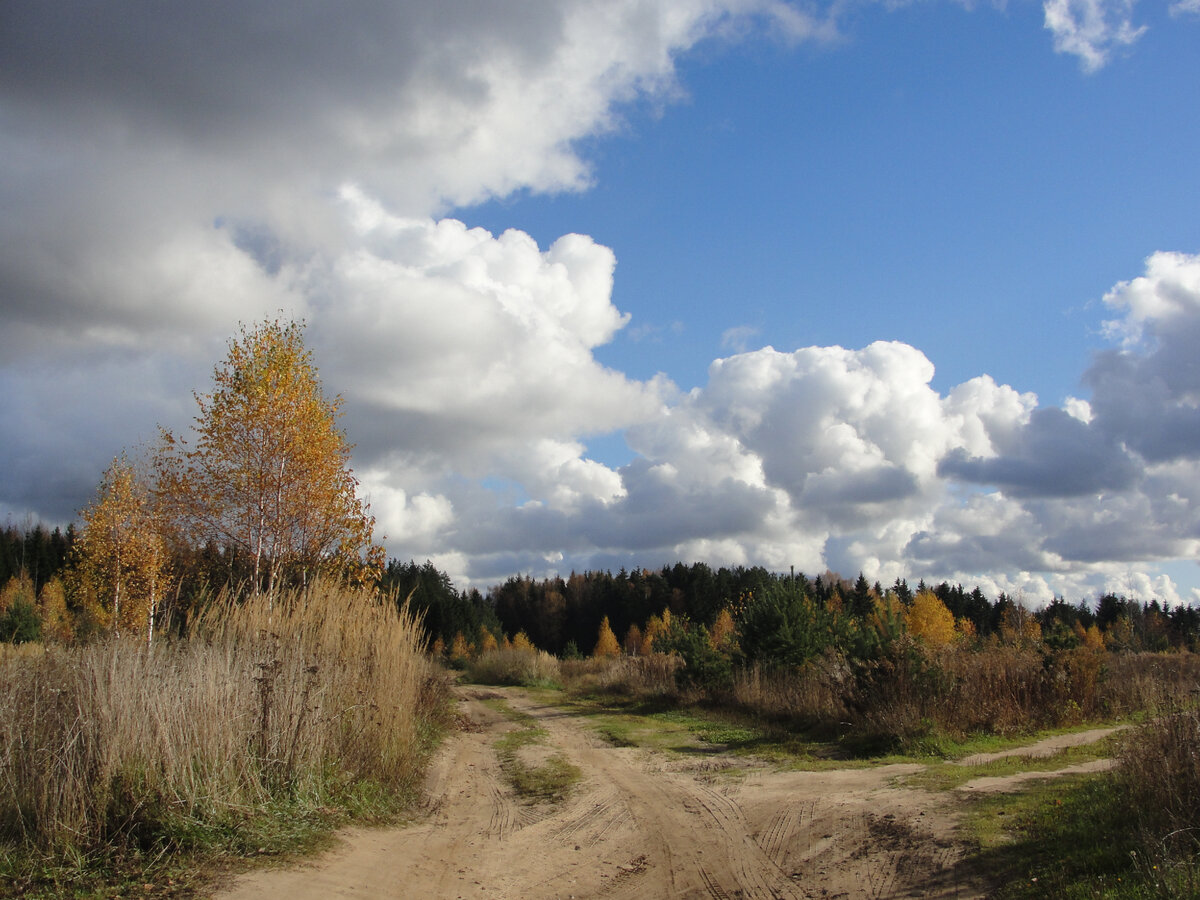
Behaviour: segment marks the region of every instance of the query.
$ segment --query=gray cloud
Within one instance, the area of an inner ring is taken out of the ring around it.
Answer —
[[[1036,398],[982,376],[939,395],[930,360],[908,344],[749,350],[712,363],[708,384],[682,396],[665,378],[637,382],[594,358],[630,318],[612,302],[615,253],[580,234],[542,248],[520,231],[494,235],[441,215],[456,206],[512,192],[582,190],[591,177],[577,142],[620,126],[622,104],[673,97],[676,58],[698,42],[764,23],[793,38],[828,34],[812,16],[772,0],[480,2],[140,3],[9,3],[0,14],[0,409],[0,513],[66,520],[85,502],[106,463],[126,445],[153,438],[156,423],[182,428],[236,324],[278,314],[303,317],[328,390],[344,394],[357,467],[393,554],[433,557],[458,576],[491,579],[517,571],[707,559],[819,570],[832,559],[888,581],[918,566],[933,575],[1022,569],[1021,585],[1112,575],[1112,563],[1194,556],[1199,549],[1199,262],[1181,254],[1155,254],[1143,275],[1109,294],[1120,348],[1099,356],[1086,374],[1091,416],[1037,408]],[[1107,56],[1122,44],[1123,7],[1067,4],[1057,33],[1064,51]],[[587,438],[624,430],[636,459],[618,470],[586,457]]]
[[[997,456],[985,458],[969,456],[961,447],[951,451],[938,465],[938,474],[943,477],[996,486],[1015,497],[1067,497],[1129,488],[1138,475],[1138,466],[1121,447],[1113,443],[1098,429],[1079,421],[1060,409],[1046,408],[1035,411],[1026,425],[1018,431]]]

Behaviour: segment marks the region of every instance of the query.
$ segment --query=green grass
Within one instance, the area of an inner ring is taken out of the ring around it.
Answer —
[[[1018,793],[981,795],[971,802],[965,825],[980,847],[975,861],[997,886],[993,895],[1000,900],[1034,900],[1040,898],[1136,900],[1196,896],[1200,873],[1182,866],[1168,871],[1145,856],[1117,781],[1107,773],[1026,783]]]
[[[254,809],[231,809],[226,816],[201,822],[179,816],[164,818],[152,843],[143,847],[127,844],[100,847],[90,852],[74,849],[51,853],[27,846],[0,845],[0,897],[47,898],[190,897],[206,893],[216,876],[255,865],[278,863],[316,852],[330,845],[335,831],[351,820],[358,824],[381,825],[398,823],[411,811],[412,795],[389,793],[369,783],[356,783],[339,796],[275,801]]]
[[[642,699],[606,694],[571,694],[550,690],[534,690],[531,694],[578,716],[607,743],[617,747],[637,747],[689,756],[710,756],[723,754],[763,760],[780,767],[802,769],[869,767],[895,761],[895,757],[860,760],[846,759],[835,744],[815,739],[736,713],[693,706],[680,706],[668,700]]]
[[[529,802],[562,802],[581,777],[581,771],[561,753],[551,753],[535,763],[522,758],[521,749],[543,745],[548,733],[538,725],[532,716],[512,708],[502,699],[486,699],[484,703],[502,714],[517,726],[496,741],[495,747],[504,777],[519,796]]]
[[[951,790],[980,777],[1000,777],[1029,772],[1050,772],[1113,756],[1114,739],[1110,737],[1093,744],[1065,748],[1049,756],[1039,757],[1009,756],[989,762],[968,766],[953,762],[922,760],[927,766],[922,772],[903,778],[905,787],[913,787],[936,791]]]

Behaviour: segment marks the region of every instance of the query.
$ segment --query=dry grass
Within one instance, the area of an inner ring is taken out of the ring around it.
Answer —
[[[1156,858],[1197,860],[1200,855],[1200,709],[1177,706],[1137,729],[1122,745],[1117,776],[1129,794],[1131,813],[1137,818],[1149,854]]]
[[[1189,654],[1119,654],[1080,649],[1052,653],[1008,647],[930,649],[911,641],[900,641],[882,658],[854,661],[832,650],[799,669],[766,669],[756,666],[735,671],[730,693],[709,694],[706,699],[810,731],[846,737],[851,748],[867,753],[907,750],[937,752],[946,739],[959,740],[970,734],[1012,734],[1112,719],[1159,708],[1166,698],[1183,695],[1200,685],[1200,656]],[[560,663],[563,683],[575,691],[679,697],[673,676],[679,659],[659,654],[650,657],[571,661]]]
[[[743,709],[775,719],[789,719],[813,723],[846,721],[851,714],[848,704],[853,688],[853,674],[841,655],[831,651],[800,671],[769,671],[757,665],[734,673],[733,701]]]
[[[42,848],[91,848],[131,841],[143,846],[161,842],[174,826],[230,821],[276,798],[330,797],[354,783],[369,782],[397,794],[413,788],[440,704],[433,672],[420,651],[420,631],[412,617],[370,593],[322,585],[274,599],[223,600],[196,623],[191,639],[148,647],[141,640],[115,639],[76,649],[48,648],[34,656],[6,654],[0,664],[0,838]]]
[[[647,656],[627,656],[564,660],[559,663],[563,683],[568,689],[578,693],[608,693],[632,696],[677,696],[675,673],[682,663],[677,656],[654,653]]]
[[[485,651],[466,665],[467,677],[475,683],[501,685],[545,686],[558,684],[560,662],[552,655],[544,651],[510,648]]]

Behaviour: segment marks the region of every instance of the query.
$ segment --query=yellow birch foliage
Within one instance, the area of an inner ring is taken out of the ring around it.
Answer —
[[[620,647],[609,623],[609,619],[605,615],[598,630],[598,639],[593,652],[594,658],[620,656]]]
[[[1018,603],[1005,610],[1000,627],[1000,636],[1003,643],[1013,646],[1028,648],[1040,642],[1042,636],[1041,627],[1032,614],[1022,603]]]
[[[630,625],[623,643],[623,647],[626,653],[631,656],[635,656],[641,653],[643,642],[643,636],[641,630],[636,623]]]
[[[715,649],[726,650],[730,648],[735,634],[735,625],[732,614],[728,608],[723,608],[717,615],[710,633],[710,642]]]
[[[918,592],[905,614],[905,624],[908,632],[931,648],[940,648],[948,645],[956,638],[955,621],[953,615],[933,592],[927,590]]]
[[[511,642],[511,649],[532,653],[537,652],[528,636],[524,631],[519,631],[513,638]]]
[[[1093,623],[1086,629],[1084,639],[1084,646],[1096,650],[1103,650],[1106,645],[1104,637],[1097,625]]]
[[[372,543],[374,521],[357,495],[358,484],[349,465],[351,446],[335,423],[341,412],[341,398],[325,399],[316,368],[303,342],[303,324],[275,321],[241,329],[223,362],[214,368],[212,392],[195,396],[200,410],[195,418],[193,445],[164,430],[159,458],[159,489],[182,533],[196,546],[211,541],[234,548],[252,562],[256,587],[271,590],[280,576],[294,576],[305,582],[320,573],[348,574],[360,582],[378,573],[384,551]]]
[[[487,628],[481,628],[480,652],[486,652],[498,649],[498,644],[496,639]]]
[[[1072,625],[1072,632],[1081,645],[1085,645],[1087,639],[1086,630],[1082,624],[1077,619]]]
[[[128,459],[123,455],[114,460],[104,475],[95,500],[81,514],[83,525],[74,547],[70,577],[76,581],[83,602],[101,627],[111,628],[114,633],[144,631],[152,639],[154,618],[165,588],[168,555],[149,488]]]
[[[74,618],[67,606],[64,585],[60,578],[54,577],[45,583],[38,597],[37,606],[42,625],[42,641],[70,644],[74,638]]]

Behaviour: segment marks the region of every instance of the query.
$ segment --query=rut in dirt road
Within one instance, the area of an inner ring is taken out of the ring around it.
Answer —
[[[464,727],[444,746],[428,776],[426,814],[419,823],[403,829],[349,831],[341,848],[296,868],[243,875],[224,899],[275,898],[298,900],[333,897],[392,898],[696,898],[973,897],[983,895],[964,880],[949,799],[943,795],[889,787],[894,777],[921,769],[919,765],[816,772],[778,772],[742,759],[692,759],[605,744],[577,716],[536,702],[520,689],[469,689],[460,693]],[[482,699],[500,696],[548,732],[547,742],[582,771],[582,779],[564,803],[531,805],[518,801],[505,783],[493,744],[513,725]]]

